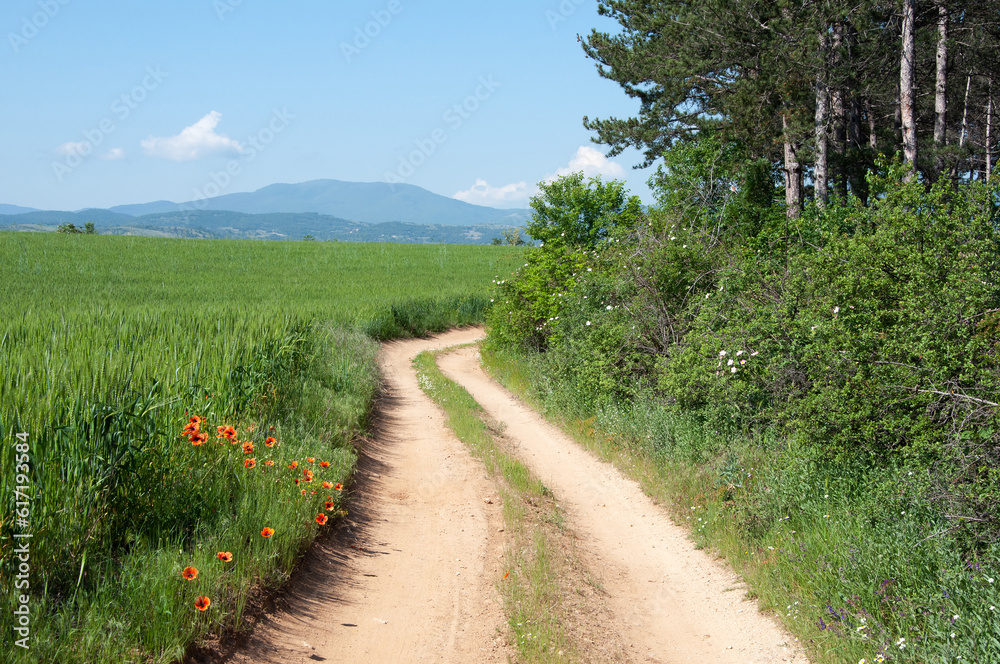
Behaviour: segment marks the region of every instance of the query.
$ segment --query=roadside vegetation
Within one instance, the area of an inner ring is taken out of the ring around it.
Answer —
[[[719,549],[809,648],[815,662],[1000,662],[1000,421],[1000,287],[994,86],[999,28],[995,3],[940,1],[781,3],[710,0],[701,3],[600,0],[598,10],[616,29],[582,36],[583,52],[637,104],[633,116],[583,120],[612,156],[636,148],[656,171],[650,181],[656,203],[644,209],[617,183],[572,176],[541,185],[526,232],[539,246],[528,249],[523,268],[497,277],[485,356],[499,374],[517,378],[542,406],[642,478],[648,490],[668,503],[701,544]]]
[[[699,544],[719,550],[747,579],[765,606],[777,612],[818,662],[999,661],[1000,645],[995,629],[1000,603],[1000,440],[996,421],[1000,368],[996,338],[1000,307],[996,191],[981,184],[926,183],[910,177],[905,165],[884,160],[868,175],[870,202],[850,198],[807,208],[793,221],[766,196],[754,203],[746,189],[753,174],[726,160],[724,148],[706,139],[699,147],[670,152],[660,185],[664,204],[643,211],[618,184],[572,176],[542,186],[527,233],[541,245],[528,250],[523,267],[497,278],[484,357],[491,369],[632,472],[686,524]],[[699,205],[676,205],[685,196]]]
[[[472,247],[171,240],[69,234],[0,233],[0,441],[0,501],[0,568],[3,580],[0,649],[10,663],[172,662],[182,657],[191,643],[206,634],[241,628],[248,598],[285,580],[302,552],[346,508],[342,497],[355,463],[354,442],[365,432],[377,388],[376,339],[423,334],[482,320],[489,278],[518,262],[520,249]],[[19,562],[13,533],[30,533],[27,585],[14,592]],[[30,651],[15,645],[21,594],[30,612]],[[16,502],[29,502],[29,515],[21,522]],[[27,445],[23,465],[16,445]]]

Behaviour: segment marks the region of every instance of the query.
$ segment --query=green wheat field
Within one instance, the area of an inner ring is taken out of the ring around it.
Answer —
[[[210,632],[240,626],[254,589],[279,585],[317,534],[345,512],[357,440],[364,435],[378,386],[376,341],[480,322],[494,277],[512,272],[521,250],[507,247],[188,240],[83,235],[0,233],[0,496],[1,650],[14,662],[168,662],[182,656],[192,642]],[[31,650],[16,646],[27,633]]]

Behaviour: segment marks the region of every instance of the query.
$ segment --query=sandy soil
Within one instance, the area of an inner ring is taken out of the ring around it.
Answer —
[[[504,436],[513,442],[518,456],[553,493],[578,538],[578,552],[604,589],[608,605],[617,617],[623,643],[629,644],[629,658],[636,662],[711,662],[721,664],[768,664],[780,662],[807,662],[804,655],[772,619],[760,614],[755,603],[745,599],[745,588],[737,576],[703,551],[696,550],[686,534],[627,477],[583,449],[493,381],[481,369],[477,349],[472,347],[439,357],[439,366],[448,377],[462,385],[483,407],[491,417],[505,424]]]
[[[470,342],[482,335],[481,329],[454,331],[432,339],[386,343],[380,360],[386,384],[374,438],[363,451],[353,489],[351,515],[333,536],[315,544],[272,612],[265,615],[249,638],[227,649],[215,649],[214,662],[283,664],[322,661],[373,664],[400,662],[488,663],[513,661],[515,654],[505,642],[505,619],[496,585],[502,577],[502,507],[483,469],[445,425],[443,415],[420,389],[411,362],[419,352]],[[575,554],[602,589],[571,609],[585,627],[599,623],[591,648],[616,662],[806,663],[806,659],[787,636],[749,600],[739,579],[706,553],[696,550],[683,531],[632,482],[564,436],[484,374],[474,347],[440,357],[443,371],[465,387],[495,420],[504,423],[506,441],[554,494],[573,534]]]

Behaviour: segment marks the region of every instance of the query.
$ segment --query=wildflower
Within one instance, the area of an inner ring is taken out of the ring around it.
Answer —
[[[195,432],[189,437],[189,441],[195,446],[200,446],[208,440],[208,434],[201,432]]]
[[[327,481],[322,482],[322,487],[325,489],[329,489],[333,487],[333,484]]]
[[[729,360],[728,361],[727,366],[732,366],[734,365],[734,361],[735,360],[731,359]]]
[[[590,326],[591,325],[591,321],[586,321],[586,326]]]
[[[266,460],[264,463],[265,465],[269,467],[273,467],[274,465],[274,461],[272,460]]]
[[[732,367],[731,369],[731,373],[736,374],[738,370],[737,367]]]
[[[334,503],[330,501],[326,501],[325,503],[324,501],[324,508],[329,511],[329,510],[333,510],[335,508],[335,504]]]
[[[327,461],[323,461],[320,463],[320,467],[324,468],[328,468],[330,465],[331,464]]]
[[[334,485],[334,489],[337,491],[342,491],[343,487],[341,483],[337,483]]]
[[[242,444],[243,454],[252,454],[254,451],[254,446],[252,442],[247,441]]]
[[[324,514],[319,514],[315,519],[316,522],[320,525],[324,525],[328,522],[328,517]]]
[[[606,310],[610,311],[613,308],[612,305],[607,305]]]
[[[839,306],[835,306],[833,310],[834,315],[838,314],[840,310],[840,308]]]
[[[987,581],[989,584],[993,584],[994,582],[994,578],[988,576]]]
[[[189,580],[193,580],[198,576],[198,571],[195,567],[188,566],[183,569],[181,574],[184,579]]]
[[[314,463],[315,459],[312,457],[307,457],[306,460],[310,463]]]
[[[719,356],[721,357],[725,357],[727,353],[725,350],[723,350],[719,352]]]
[[[269,437],[264,440],[266,447],[273,447],[277,440],[273,437]]]
[[[955,637],[956,639],[956,634],[957,633],[953,632],[950,634],[950,638],[954,639]]]
[[[245,459],[244,464],[247,469],[251,469],[255,468],[256,464],[256,460],[255,458]]]
[[[206,596],[199,596],[195,601],[195,608],[203,612],[207,610],[211,604],[211,600]]]
[[[232,440],[236,438],[236,431],[234,427],[230,426],[218,426],[217,431],[218,433],[217,438],[222,438]]]
[[[905,638],[901,637],[897,640],[896,644],[897,646],[900,650],[904,650],[906,646],[905,642]]]
[[[225,562],[230,562],[233,560],[233,556],[231,552],[218,552],[217,557],[220,561]]]
[[[295,469],[298,467],[298,463],[297,461],[293,461],[291,465],[288,466],[289,469]]]
[[[265,527],[261,532],[261,536],[265,538],[269,538],[273,535],[275,531],[271,528],[269,527]]]

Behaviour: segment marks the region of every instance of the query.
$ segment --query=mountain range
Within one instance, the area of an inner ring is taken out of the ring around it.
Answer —
[[[522,226],[531,215],[528,209],[499,209],[471,204],[436,194],[413,185],[316,180],[297,184],[274,184],[253,192],[229,194],[202,200],[179,203],[164,201],[117,206],[107,209],[88,209],[71,212],[38,210],[0,203],[0,227],[14,227],[24,230],[53,230],[61,224],[71,223],[79,227],[92,221],[99,233],[157,235],[191,237],[229,237],[275,239],[300,239],[306,236],[322,239],[375,241],[488,243],[506,228]]]

